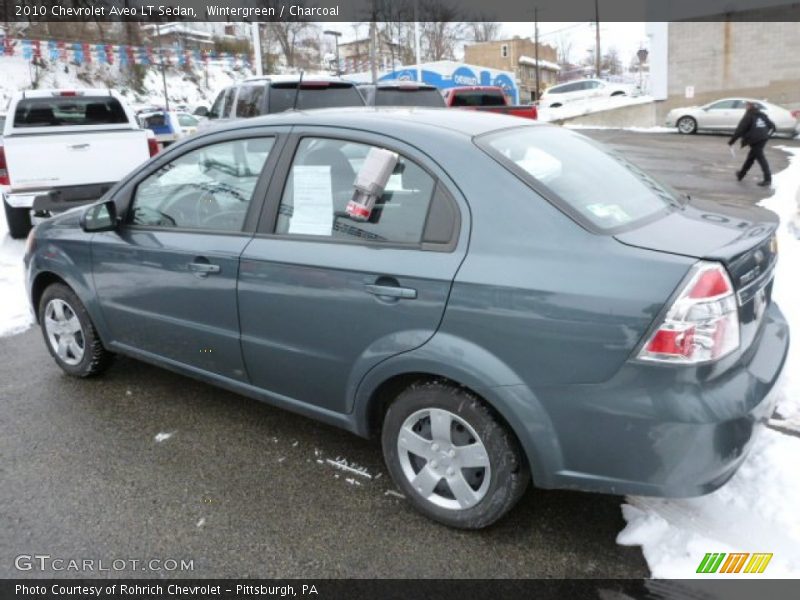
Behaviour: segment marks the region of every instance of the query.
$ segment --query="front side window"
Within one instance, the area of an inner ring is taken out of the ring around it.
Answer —
[[[652,216],[678,203],[674,192],[620,157],[604,149],[598,144],[576,133],[556,127],[523,127],[487,135],[477,140],[481,147],[525,180],[531,178],[574,213],[598,229],[612,230]]]
[[[221,118],[223,113],[222,112],[224,100],[226,95],[229,91],[229,89],[225,89],[219,93],[208,112],[206,116],[209,119],[214,119]]]
[[[236,93],[236,88],[230,88],[226,90],[223,102],[222,111],[220,118],[230,118]]]
[[[310,235],[350,241],[363,241],[408,244],[421,244],[435,185],[434,179],[418,165],[402,156],[370,145],[340,140],[316,138],[304,138],[299,145],[285,187],[279,211],[276,233],[287,235]],[[375,188],[375,203],[368,212],[360,214],[354,213],[347,205],[358,197],[356,183],[368,180],[376,153],[383,158],[392,153],[389,179],[381,189]]]
[[[256,185],[273,143],[273,138],[250,138],[218,143],[191,151],[165,165],[150,175],[137,186],[128,222],[133,225],[157,227],[210,230],[233,232],[241,230]]]

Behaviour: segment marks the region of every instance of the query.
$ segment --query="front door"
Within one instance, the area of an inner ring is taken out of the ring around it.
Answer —
[[[180,364],[244,381],[246,377],[240,349],[236,287],[240,255],[254,233],[246,227],[249,212],[261,209],[261,203],[253,200],[265,194],[269,168],[265,169],[275,138],[267,135],[211,143],[185,152],[151,172],[136,185],[124,222],[119,231],[97,234],[92,243],[94,279],[98,296],[115,345],[173,361]]]
[[[296,138],[296,149],[282,171],[284,178],[270,189],[271,213],[265,213],[257,235],[242,254],[238,294],[242,328],[242,345],[245,362],[253,383],[285,401],[312,404],[337,413],[347,413],[356,388],[367,370],[389,357],[422,345],[434,334],[442,318],[452,281],[463,257],[466,242],[458,215],[467,211],[448,192],[437,173],[412,148],[385,144],[380,137],[307,132]],[[365,220],[352,216],[346,207],[354,195],[354,183],[373,148],[390,149],[398,158],[388,183],[376,193],[377,201]]]

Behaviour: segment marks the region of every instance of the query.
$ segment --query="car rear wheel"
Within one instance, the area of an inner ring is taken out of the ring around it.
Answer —
[[[477,396],[462,388],[442,383],[430,382],[414,385],[402,392],[389,407],[384,420],[382,442],[385,461],[394,481],[419,511],[438,522],[457,528],[476,529],[487,526],[499,519],[515,505],[527,487],[530,475],[515,437]]]
[[[677,127],[679,132],[683,134],[692,134],[696,133],[697,129],[697,122],[693,117],[685,116],[680,118],[677,122]]]
[[[113,355],[105,349],[85,308],[73,291],[64,284],[52,284],[44,291],[39,304],[39,320],[47,348],[60,368],[69,374],[78,377],[87,377],[100,374],[110,365]]]
[[[30,210],[26,207],[11,207],[5,199],[3,202],[8,230],[11,237],[15,239],[24,239],[28,234],[32,228],[32,223],[30,215]]]

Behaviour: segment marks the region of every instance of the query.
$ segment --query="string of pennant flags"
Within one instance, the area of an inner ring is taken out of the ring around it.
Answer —
[[[200,49],[188,49],[176,47],[162,47],[103,44],[42,40],[2,38],[2,54],[6,56],[20,55],[26,60],[44,60],[70,62],[80,65],[94,63],[98,64],[141,65],[190,66],[194,64],[206,64],[210,62],[225,62],[231,68],[251,65],[251,56],[245,53],[234,53]]]

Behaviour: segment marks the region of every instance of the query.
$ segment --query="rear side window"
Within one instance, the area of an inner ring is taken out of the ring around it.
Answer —
[[[56,96],[51,98],[26,98],[19,101],[14,114],[14,127],[22,128],[29,127],[47,127],[68,126],[124,124],[129,122],[123,108],[118,100],[110,96],[95,97],[73,96]]]
[[[262,84],[260,85],[245,85],[240,88],[236,102],[236,117],[243,118],[248,118],[258,116],[262,114],[262,108],[265,94],[266,86]]]
[[[298,110],[335,107],[364,106],[364,99],[353,84],[335,82],[309,83],[304,83],[298,92],[296,81],[291,83],[276,83],[271,86],[269,100],[269,113],[281,112],[291,109],[296,106]]]
[[[222,111],[219,118],[230,118],[236,92],[236,88],[230,88],[225,91],[225,95],[223,100]]]
[[[386,89],[378,88],[376,92],[375,101],[375,106],[409,106],[432,107],[445,107],[444,100],[438,90],[434,89],[414,89],[390,88]]]
[[[423,240],[436,181],[418,165],[399,155],[393,171],[366,220],[353,218],[347,208],[356,190],[354,185],[374,146],[342,140],[314,138],[304,138],[299,145],[285,187],[279,211],[276,233],[287,235],[310,235],[343,240],[419,245]]]
[[[674,192],[617,155],[611,153],[598,144],[581,135],[556,127],[523,127],[484,136],[477,141],[480,146],[521,178],[532,182],[536,188],[543,187],[545,195],[556,199],[568,212],[589,223],[595,228],[605,231],[616,229],[655,215],[679,203]]]
[[[505,106],[505,96],[500,92],[476,91],[470,91],[469,90],[454,92],[452,106],[457,107],[484,106]]]

